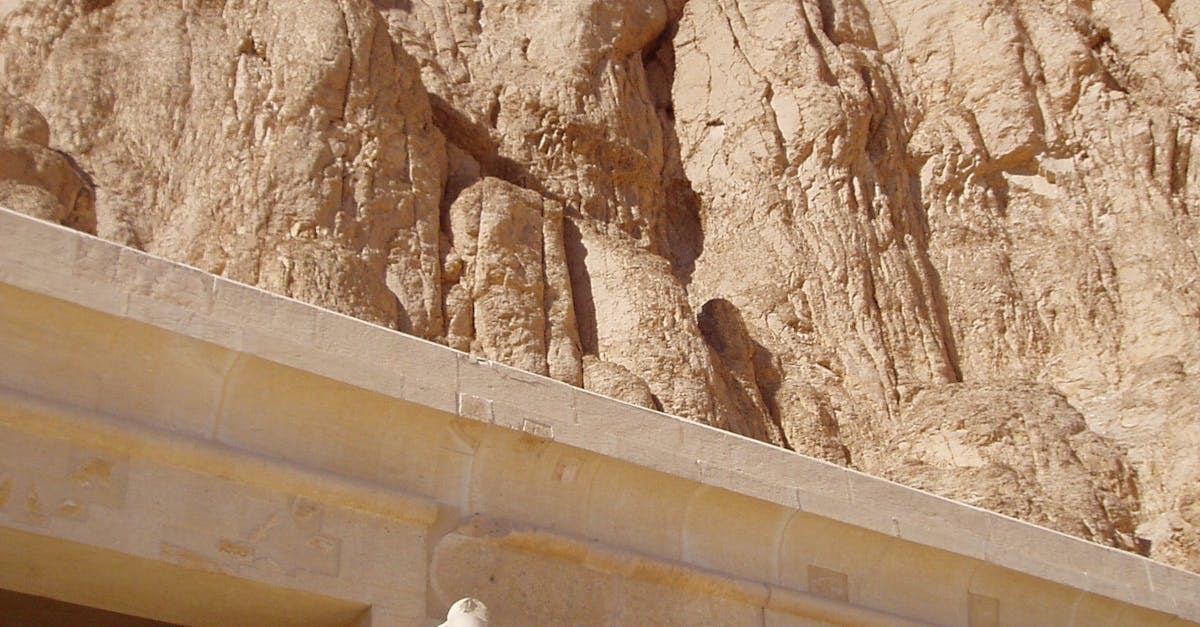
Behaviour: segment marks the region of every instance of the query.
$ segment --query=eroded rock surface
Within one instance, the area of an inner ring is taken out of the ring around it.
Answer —
[[[626,400],[687,417],[1200,571],[1200,267],[1197,213],[1200,209],[1200,10],[1195,3],[1134,0],[959,2],[955,0],[504,0],[233,0],[166,5],[149,0],[50,0],[0,7],[0,86],[28,105],[4,99],[0,200],[30,213],[87,229],[94,187],[94,227],[100,235],[218,273]]]
[[[49,127],[42,115],[28,103],[0,91],[0,204],[42,219],[94,234],[96,230],[94,206],[94,191],[85,174],[65,155],[49,147]]]
[[[441,331],[438,222],[445,163],[444,148],[412,61],[388,36],[385,22],[368,2],[210,2],[167,5],[153,1],[81,2],[58,0],[28,4],[9,16],[2,29],[5,52],[0,64],[8,89],[31,101],[49,120],[54,147],[73,156],[96,182],[98,234],[191,265],[383,324],[431,336]]]

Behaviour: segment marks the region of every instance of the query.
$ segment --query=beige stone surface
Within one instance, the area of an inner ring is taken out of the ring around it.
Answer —
[[[0,355],[7,357],[0,379],[0,587],[149,618],[189,624],[439,625],[456,601],[470,595],[487,605],[489,625],[611,624],[960,625],[1089,624],[1190,625],[1200,619],[1200,577],[1118,550],[1107,548],[689,421],[610,399],[555,381],[278,296],[5,210],[0,210]],[[167,371],[145,368],[137,351],[106,349],[105,343],[148,348]],[[110,259],[108,271],[97,272],[90,259]]]
[[[95,233],[94,189],[87,177],[66,155],[49,148],[49,129],[46,121],[34,107],[20,99],[0,91],[0,202],[5,206],[17,208],[25,213],[87,232]]]
[[[1135,476],[1122,450],[1087,428],[1083,416],[1051,388],[1028,385],[988,386],[957,383],[919,391],[907,412],[904,424],[896,427],[894,439],[873,450],[863,446],[862,463],[867,472],[993,511],[1003,511],[1018,518],[1128,550],[1137,550],[1134,517],[1139,494]]]
[[[550,375],[577,386],[582,380],[580,352],[563,240],[562,206],[536,193],[495,178],[484,178],[460,191],[449,208],[449,246],[445,254],[443,281],[447,282],[445,305],[447,345],[538,374]]]
[[[168,5],[149,0],[0,2],[0,129],[0,199],[14,208],[230,278],[624,400],[854,467],[1093,540],[1200,571],[1200,421],[1196,414],[1200,344],[1197,238],[1200,11],[1192,2],[1151,0],[957,2],[953,0],[683,1],[249,0]],[[396,389],[435,406],[525,424],[488,397],[437,388],[414,356],[395,355],[361,375],[372,390]],[[234,321],[213,329],[279,356],[328,342],[348,364],[369,346],[348,326],[299,312],[290,343],[266,342]],[[642,455],[642,439],[621,427],[603,444]],[[182,288],[143,282],[121,311],[146,306],[145,297]],[[239,308],[237,290],[219,286],[206,307]],[[770,471],[752,464],[739,480],[752,485]],[[102,273],[112,260],[76,255]],[[195,303],[182,303],[162,316],[186,316]]]
[[[0,63],[7,88],[34,104],[50,122],[52,146],[73,156],[97,184],[99,235],[186,262],[206,270],[387,325],[427,335],[440,329],[438,207],[445,167],[444,148],[412,62],[388,36],[386,24],[367,2],[256,2],[164,6],[158,2],[28,2],[0,27],[7,51]]]

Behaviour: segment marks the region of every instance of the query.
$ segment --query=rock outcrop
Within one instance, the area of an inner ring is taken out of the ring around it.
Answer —
[[[1200,571],[1200,256],[1200,6],[1171,0],[930,0],[570,0],[565,2],[449,0],[237,0],[161,3],[150,0],[30,0],[0,22],[0,87],[16,96],[0,102],[0,202],[210,271],[578,385]]]
[[[8,89],[33,103],[49,120],[54,147],[73,156],[96,183],[97,234],[228,277],[423,335],[437,335],[442,328],[439,283],[439,204],[445,173],[445,150],[412,61],[389,36],[385,22],[368,2],[190,2],[167,6],[155,1],[57,1],[31,3],[9,15],[2,29],[5,51],[0,66]]]
[[[0,91],[0,204],[46,220],[94,234],[96,230],[94,204],[94,191],[85,174],[76,167],[69,157],[48,147],[50,135],[48,124],[38,111],[26,102]]]

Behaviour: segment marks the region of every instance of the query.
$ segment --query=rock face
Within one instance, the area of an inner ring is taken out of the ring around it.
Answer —
[[[13,97],[0,102],[0,202],[201,268],[632,402],[653,407],[1200,571],[1200,238],[1200,5],[1172,0],[1011,0],[970,4],[951,0],[497,0],[226,0],[165,4],[148,0],[48,0],[1,8],[0,80]]]
[[[388,35],[385,22],[369,3],[283,2],[182,3],[168,7],[153,1],[61,1],[30,4],[9,15],[3,29],[5,54],[0,63],[9,90],[34,103],[49,120],[54,147],[74,156],[97,184],[97,234],[248,283],[335,308],[371,321],[434,336],[442,328],[439,285],[439,203],[445,172],[444,142],[435,127],[411,60]]]
[[[563,214],[561,205],[538,194],[496,178],[481,178],[469,185],[450,203],[448,241],[444,256],[443,276],[447,343],[453,347],[543,375],[549,375],[577,385],[582,384],[582,366],[563,237]]]
[[[49,129],[46,121],[37,110],[27,103],[0,91],[0,204],[40,218],[94,234],[96,230],[94,206],[94,191],[85,174],[79,170],[69,158],[49,147]]]

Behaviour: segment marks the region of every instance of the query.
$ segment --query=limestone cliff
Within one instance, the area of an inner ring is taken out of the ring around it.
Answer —
[[[1175,0],[487,0],[55,0],[0,3],[0,82],[9,95],[0,104],[0,203],[230,277],[523,368],[1089,538],[1200,571],[1200,177],[1200,4]]]

